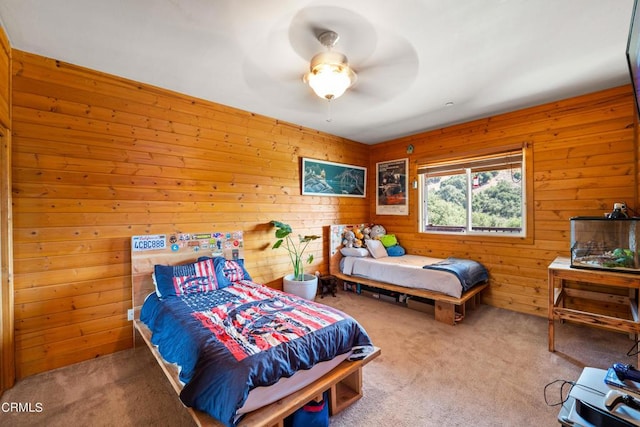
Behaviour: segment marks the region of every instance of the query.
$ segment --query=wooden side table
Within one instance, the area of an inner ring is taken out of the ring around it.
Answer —
[[[638,313],[638,292],[640,288],[640,275],[610,271],[571,268],[569,257],[558,257],[548,266],[548,291],[549,295],[548,316],[549,325],[548,334],[549,351],[554,352],[555,348],[554,324],[556,320],[569,320],[576,323],[602,327],[608,329],[633,334],[636,338],[640,331],[640,323]],[[577,297],[602,302],[608,301],[614,303],[628,305],[630,310],[631,319],[619,318],[565,307],[565,297]],[[565,288],[565,281],[573,281],[617,288],[628,288],[628,296],[611,294],[607,293]],[[637,366],[640,365],[640,353],[639,353]]]

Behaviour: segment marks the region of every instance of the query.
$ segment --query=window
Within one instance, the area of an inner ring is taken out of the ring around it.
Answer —
[[[446,162],[428,163],[418,167],[421,202],[421,231],[426,232],[508,236],[521,237],[526,236],[526,194],[524,149]]]

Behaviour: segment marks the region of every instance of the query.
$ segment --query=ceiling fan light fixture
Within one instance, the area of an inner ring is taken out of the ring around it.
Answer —
[[[304,75],[304,80],[320,98],[331,100],[339,97],[350,87],[357,81],[357,74],[349,67],[347,59],[345,55],[338,52],[329,51],[315,55],[312,59],[310,66],[310,72]]]

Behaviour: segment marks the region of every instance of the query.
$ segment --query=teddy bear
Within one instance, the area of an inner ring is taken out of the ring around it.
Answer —
[[[354,247],[354,243],[356,239],[355,234],[352,230],[345,230],[343,234],[343,239],[342,243],[344,247],[349,248],[350,248]]]
[[[379,241],[380,236],[384,235],[386,234],[386,230],[382,225],[376,224],[371,227],[371,230],[369,235],[371,239],[378,239]]]
[[[363,247],[363,240],[358,236],[362,236],[362,234],[358,228],[353,229],[348,229],[343,232],[343,246],[350,248],[352,247],[357,248]]]
[[[363,239],[365,241],[371,239],[370,232],[371,234],[371,227],[369,226],[365,226],[362,231],[364,236]]]

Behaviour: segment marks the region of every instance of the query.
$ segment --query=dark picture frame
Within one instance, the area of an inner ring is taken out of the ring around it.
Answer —
[[[409,215],[408,194],[408,158],[400,159],[376,163],[376,215]]]
[[[301,181],[302,195],[323,196],[358,197],[358,198],[366,198],[367,168],[359,166],[338,163],[307,158],[302,158]]]

